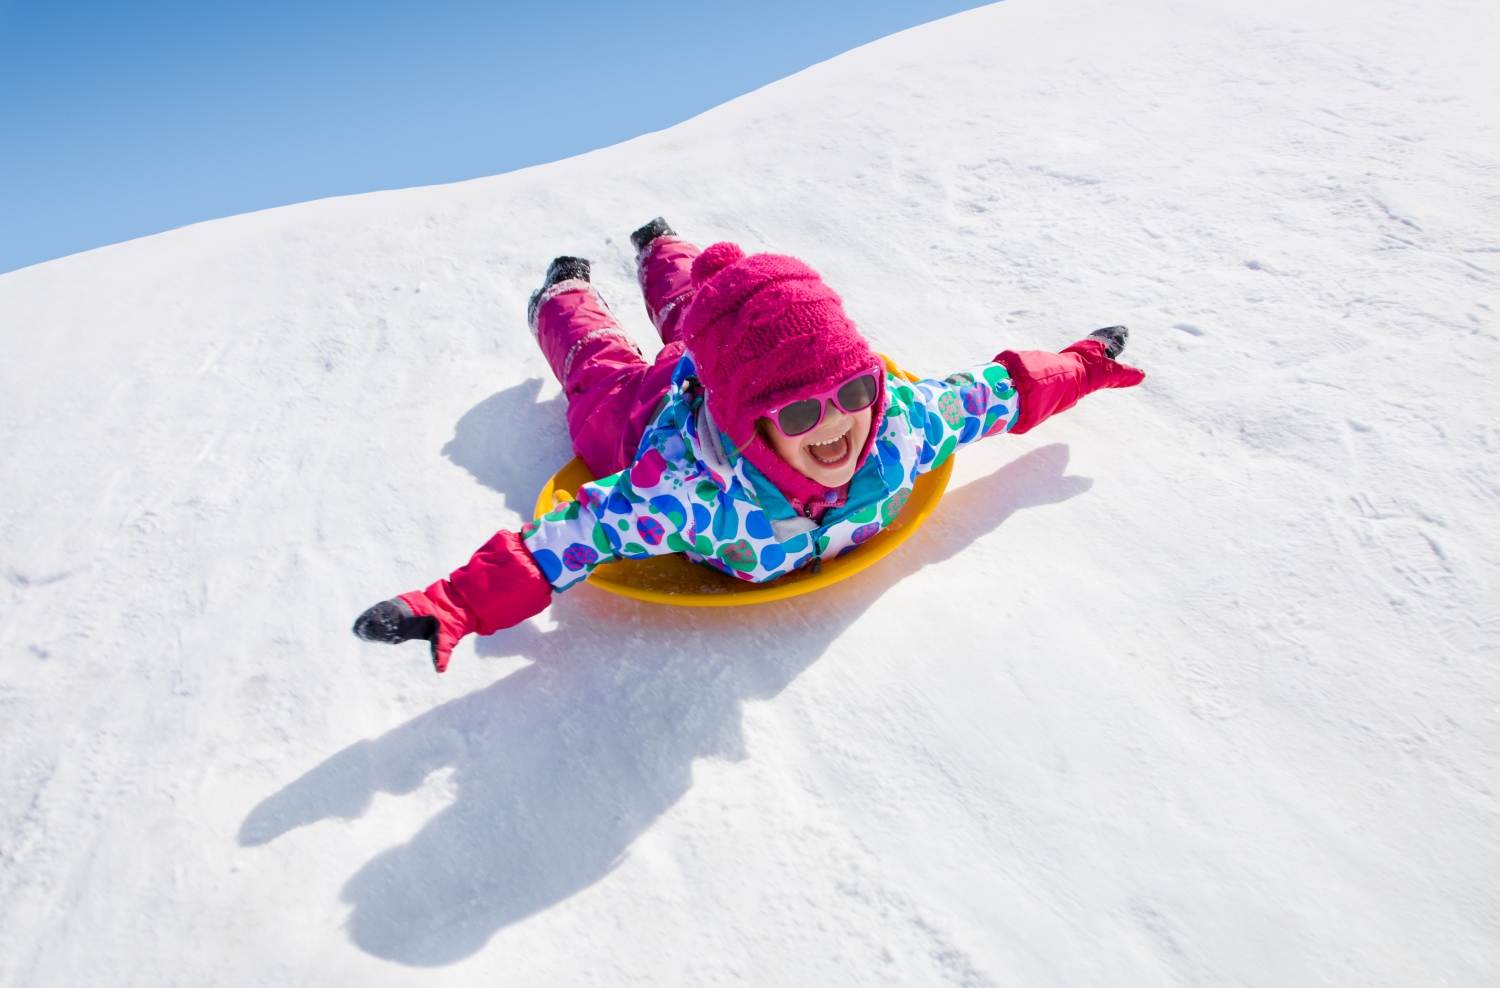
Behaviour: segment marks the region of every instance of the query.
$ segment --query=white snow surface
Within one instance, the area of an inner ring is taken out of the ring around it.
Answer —
[[[883,39],[662,132],[578,158],[465,184],[347,197],[219,220],[0,276],[0,985],[1493,985],[1500,982],[1500,425],[1500,81],[1500,7],[1485,0],[1267,2],[1010,0]],[[363,644],[348,629],[364,606],[444,576],[497,528],[519,526],[545,476],[569,457],[561,394],[524,325],[525,300],[554,254],[592,256],[600,290],[651,352],[626,233],[658,212],[701,246],[718,239],[799,255],[823,272],[875,345],[915,371],[942,375],[1011,348],[1059,348],[1099,325],[1128,323],[1144,386],[1095,396],[1027,436],[994,438],[960,454],[953,486],[927,526],[881,565],[823,592],[772,605],[706,611],[641,604],[582,587],[520,627],[462,645],[440,678],[421,647]]]

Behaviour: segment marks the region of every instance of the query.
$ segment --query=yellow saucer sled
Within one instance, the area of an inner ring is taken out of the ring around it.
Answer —
[[[820,573],[803,568],[766,583],[751,583],[692,562],[680,554],[671,553],[638,560],[623,560],[597,566],[586,582],[610,592],[637,599],[680,606],[718,607],[768,602],[807,593],[848,578],[890,553],[922,525],[939,501],[949,481],[955,457],[951,455],[940,467],[918,477],[906,504],[896,518],[877,535],[844,555],[822,560]],[[533,517],[540,517],[562,502],[574,499],[574,493],[582,484],[596,479],[581,458],[575,457],[554,475],[540,491]],[[920,380],[883,356],[888,370],[907,381]]]

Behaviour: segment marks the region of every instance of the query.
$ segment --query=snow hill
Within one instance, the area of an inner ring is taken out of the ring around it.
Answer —
[[[668,130],[572,160],[463,184],[328,200],[216,221],[3,275],[0,297],[0,985],[1493,985],[1500,981],[1500,425],[1499,7],[1484,0],[1195,3],[1154,0],[1008,0],[871,44]],[[653,339],[633,283],[627,231],[660,212],[690,238],[795,253],[823,271],[875,344],[912,369],[941,375],[1007,348],[1060,347],[1101,324],[1128,323],[1144,387],[1101,395],[1026,437],[995,438],[960,457],[953,487],[929,525],[884,564],[821,594],[755,609],[671,610],[579,588],[534,622],[461,647],[440,679],[419,647],[369,646],[348,633],[363,606],[442,576],[499,527],[520,525],[543,478],[568,457],[560,393],[524,326],[524,301],[555,253],[590,255],[602,291],[643,344]]]

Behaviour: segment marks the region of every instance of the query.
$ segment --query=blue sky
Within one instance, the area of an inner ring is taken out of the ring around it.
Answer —
[[[321,197],[466,179],[563,158],[657,130],[863,43],[979,4],[962,0],[765,0],[752,4],[577,2],[565,5],[444,0],[349,3],[100,2],[0,0],[0,272],[198,221]]]

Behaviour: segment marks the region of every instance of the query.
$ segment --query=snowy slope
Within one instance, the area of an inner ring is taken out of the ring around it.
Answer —
[[[1494,984],[1500,981],[1500,572],[1500,154],[1497,7],[1482,0],[1227,4],[1120,0],[1009,0],[874,43],[661,133],[572,160],[464,184],[316,202],[201,225],[0,276],[0,985],[1127,985]],[[1030,436],[995,439],[960,457],[954,487],[929,525],[887,562],[822,594],[760,608],[691,612],[575,590],[534,622],[460,648],[447,676],[433,676],[422,649],[358,643],[347,628],[363,606],[443,575],[499,526],[518,526],[544,476],[568,456],[560,395],[524,326],[524,300],[554,253],[591,255],[602,291],[644,343],[651,331],[635,296],[626,232],[661,211],[688,237],[798,253],[826,274],[876,344],[912,369],[943,374],[1007,347],[1060,347],[1100,324],[1129,323],[1144,387],[1098,396]]]

